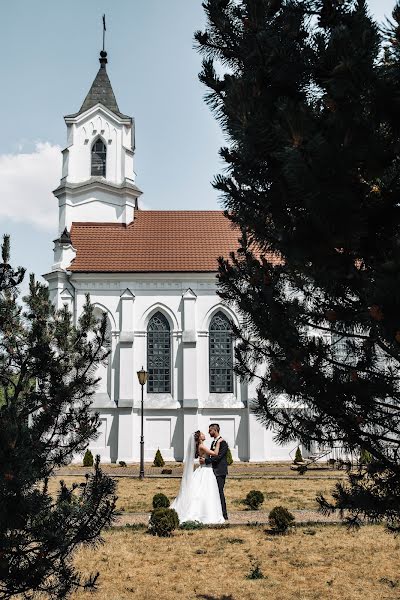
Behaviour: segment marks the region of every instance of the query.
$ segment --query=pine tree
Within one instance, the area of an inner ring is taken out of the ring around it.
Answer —
[[[301,451],[300,446],[298,446],[295,454],[294,464],[303,462],[303,457]]]
[[[155,457],[153,462],[153,466],[156,467],[163,467],[165,466],[165,462],[159,449],[156,452]]]
[[[24,305],[18,302],[18,287],[24,276],[24,269],[14,270],[9,263],[9,238],[5,235],[0,266],[0,388],[2,401],[0,408],[0,598],[6,599],[18,594],[28,599],[38,592],[52,598],[64,598],[79,587],[94,588],[98,574],[86,578],[76,571],[72,561],[73,553],[79,546],[99,543],[102,529],[111,523],[115,515],[115,483],[100,470],[97,456],[93,475],[87,475],[85,486],[68,488],[62,481],[56,499],[48,493],[48,482],[57,468],[69,463],[74,455],[83,452],[91,439],[95,438],[99,422],[98,416],[90,411],[91,397],[97,380],[94,375],[97,366],[107,355],[105,336],[106,320],[97,323],[88,298],[77,327],[71,325],[71,317],[66,309],[56,311],[49,299],[48,290],[31,276],[29,292]]]
[[[374,519],[385,518],[390,528],[399,530],[400,514],[400,395],[398,374],[400,357],[400,89],[400,5],[395,6],[392,23],[384,36],[369,14],[364,0],[206,0],[203,5],[207,16],[207,30],[194,34],[204,58],[200,80],[208,87],[207,99],[230,143],[221,150],[227,173],[216,177],[214,187],[221,192],[227,214],[241,236],[237,252],[219,262],[219,293],[225,301],[234,303],[241,314],[244,328],[237,331],[236,370],[241,377],[261,377],[254,409],[264,423],[275,428],[278,441],[343,447],[349,451],[367,451],[374,458],[335,490],[335,503],[319,498],[323,510],[350,508],[354,525],[361,515]],[[286,396],[285,407],[276,400]]]

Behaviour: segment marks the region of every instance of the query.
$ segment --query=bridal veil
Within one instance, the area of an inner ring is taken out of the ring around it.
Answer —
[[[195,443],[194,434],[192,433],[189,438],[187,446],[186,453],[184,460],[184,466],[180,489],[177,497],[170,507],[175,509],[179,515],[187,514],[190,507],[191,500],[192,482],[194,468],[195,450]]]

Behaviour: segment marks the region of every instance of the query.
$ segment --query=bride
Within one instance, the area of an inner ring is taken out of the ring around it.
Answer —
[[[218,440],[215,450],[211,450],[204,444],[205,436],[203,432],[197,431],[189,437],[186,458],[180,489],[177,497],[170,506],[177,511],[181,523],[188,521],[195,521],[207,524],[217,524],[225,522],[222,512],[220,497],[217,482],[211,465],[202,465],[194,471],[194,462],[195,458],[210,456],[217,456],[219,452],[220,440]]]

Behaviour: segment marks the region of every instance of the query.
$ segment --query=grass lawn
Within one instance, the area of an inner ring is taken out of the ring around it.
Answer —
[[[316,496],[320,491],[329,497],[336,479],[328,480],[319,480],[307,479],[299,475],[299,479],[269,479],[257,478],[240,480],[228,477],[225,489],[225,494],[227,501],[228,511],[247,509],[241,502],[250,490],[255,489],[262,491],[265,497],[265,501],[262,508],[268,510],[281,503],[290,509],[317,509]],[[117,482],[118,508],[128,512],[135,512],[150,511],[152,507],[152,499],[155,493],[162,492],[172,500],[176,497],[180,484],[180,479],[144,479],[118,478]],[[84,478],[65,476],[51,480],[49,488],[54,493],[58,486],[58,480],[62,478],[68,486],[75,482],[84,481]]]
[[[76,564],[83,573],[100,571],[99,588],[93,599],[100,600],[122,600],[136,598],[147,600],[203,599],[208,600],[251,600],[265,598],[269,600],[394,600],[400,598],[400,540],[391,536],[380,526],[366,526],[354,534],[342,526],[317,526],[312,528],[300,527],[287,536],[271,536],[261,527],[234,527],[219,530],[177,531],[172,538],[155,538],[143,530],[115,529],[104,533],[105,544],[95,549],[81,549],[76,556]],[[258,562],[265,578],[256,580],[246,579],[254,561]],[[73,595],[75,600],[84,600],[88,595],[80,592]]]

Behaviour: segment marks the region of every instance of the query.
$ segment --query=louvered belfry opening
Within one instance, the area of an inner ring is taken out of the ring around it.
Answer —
[[[148,377],[148,393],[171,393],[171,350],[170,327],[166,318],[162,313],[158,312],[150,319],[147,330],[147,355]]]
[[[91,166],[91,176],[99,176],[106,177],[106,156],[107,152],[106,147],[104,143],[101,139],[97,139],[94,143],[92,147]]]
[[[209,329],[209,361],[210,393],[233,393],[233,345],[231,324],[228,318],[221,312],[217,312],[214,316],[211,321]]]

